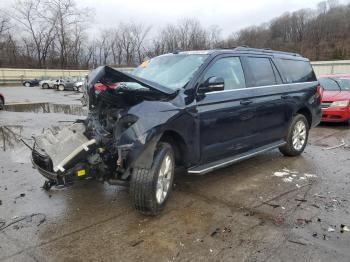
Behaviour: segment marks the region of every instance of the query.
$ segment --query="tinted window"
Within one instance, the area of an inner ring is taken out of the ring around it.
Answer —
[[[225,90],[238,89],[246,87],[245,83],[245,79],[240,59],[237,57],[228,57],[226,58],[222,58],[216,61],[209,69],[205,74],[204,81],[213,76],[218,77],[222,77],[225,82]]]
[[[340,88],[337,82],[334,80],[330,78],[321,78],[319,79],[320,85],[325,89],[323,90],[332,91],[339,91],[340,89]]]
[[[308,82],[317,81],[313,69],[311,65],[308,61],[295,60],[285,59],[280,59],[282,69],[284,74],[287,81],[287,83],[293,83]]]
[[[250,72],[253,77],[254,81],[253,87],[254,86],[264,86],[273,85],[277,84],[275,75],[271,62],[269,58],[247,57],[247,60],[249,64],[251,72]]]

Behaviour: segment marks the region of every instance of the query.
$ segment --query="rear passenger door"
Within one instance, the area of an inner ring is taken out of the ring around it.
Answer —
[[[197,110],[200,127],[201,162],[205,163],[243,152],[252,148],[254,144],[255,116],[254,105],[251,104],[250,97],[246,90],[246,83],[241,61],[240,57],[236,56],[221,56],[212,61],[200,79],[199,84],[204,83],[209,77],[223,77],[225,84],[225,90],[202,94],[198,94],[197,99]]]
[[[256,134],[255,147],[263,146],[280,140],[283,136],[289,119],[287,110],[288,110],[284,100],[281,95],[282,81],[281,77],[273,61],[272,57],[264,56],[246,56],[245,61],[247,68],[247,75],[249,74],[247,91],[252,95],[252,105],[253,103],[256,111],[256,128],[255,132]]]

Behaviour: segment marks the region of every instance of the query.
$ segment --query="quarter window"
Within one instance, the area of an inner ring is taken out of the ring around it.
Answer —
[[[315,74],[311,65],[310,62],[301,60],[281,59],[279,59],[284,74],[288,83],[293,83],[310,82],[317,81]]]
[[[240,59],[237,57],[225,57],[227,58],[222,58],[216,61],[209,69],[205,74],[204,81],[211,77],[222,77],[225,82],[225,90],[241,89],[246,87],[244,74],[243,71]]]
[[[250,67],[251,73],[253,77],[253,85],[254,87],[259,86],[264,86],[273,85],[277,84],[276,79],[275,73],[272,66],[271,62],[269,58],[255,57],[247,57],[247,61]]]

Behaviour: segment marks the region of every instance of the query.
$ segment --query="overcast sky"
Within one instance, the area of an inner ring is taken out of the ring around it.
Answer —
[[[176,1],[157,0],[78,0],[78,3],[95,9],[95,26],[100,27],[108,25],[112,26],[117,24],[121,21],[136,21],[152,25],[155,28],[171,22],[175,22],[182,17],[195,17],[199,19],[203,25],[207,26],[214,25],[218,25],[222,28],[224,36],[233,32],[247,26],[260,24],[265,22],[288,11],[293,11],[304,8],[315,8],[321,0],[239,0],[174,0]]]
[[[176,0],[172,1],[160,0],[76,0],[79,6],[83,6],[91,8],[94,12],[94,22],[91,26],[95,29],[107,27],[112,27],[123,21],[127,22],[132,21],[140,22],[152,26],[154,33],[158,27],[175,22],[180,18],[187,17],[195,17],[200,20],[204,26],[217,25],[221,28],[224,36],[247,26],[256,25],[266,22],[277,16],[289,11],[289,12],[304,8],[315,8],[321,0],[240,0]],[[13,0],[0,0],[0,9],[13,3]],[[349,0],[340,0],[341,4]]]

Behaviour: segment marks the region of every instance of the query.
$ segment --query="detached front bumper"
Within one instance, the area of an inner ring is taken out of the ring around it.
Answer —
[[[345,122],[349,120],[350,118],[350,109],[347,107],[335,107],[333,108],[323,108],[322,111],[322,116],[321,121],[324,122]]]
[[[48,180],[51,184],[63,186],[76,180],[86,179],[91,177],[90,175],[89,168],[86,164],[82,163],[78,163],[73,167],[64,171],[64,172],[59,171],[59,170],[55,172],[52,167],[52,160],[47,154],[38,152],[36,149],[32,149],[32,155],[31,160],[33,165],[35,169],[37,169],[40,174]]]

